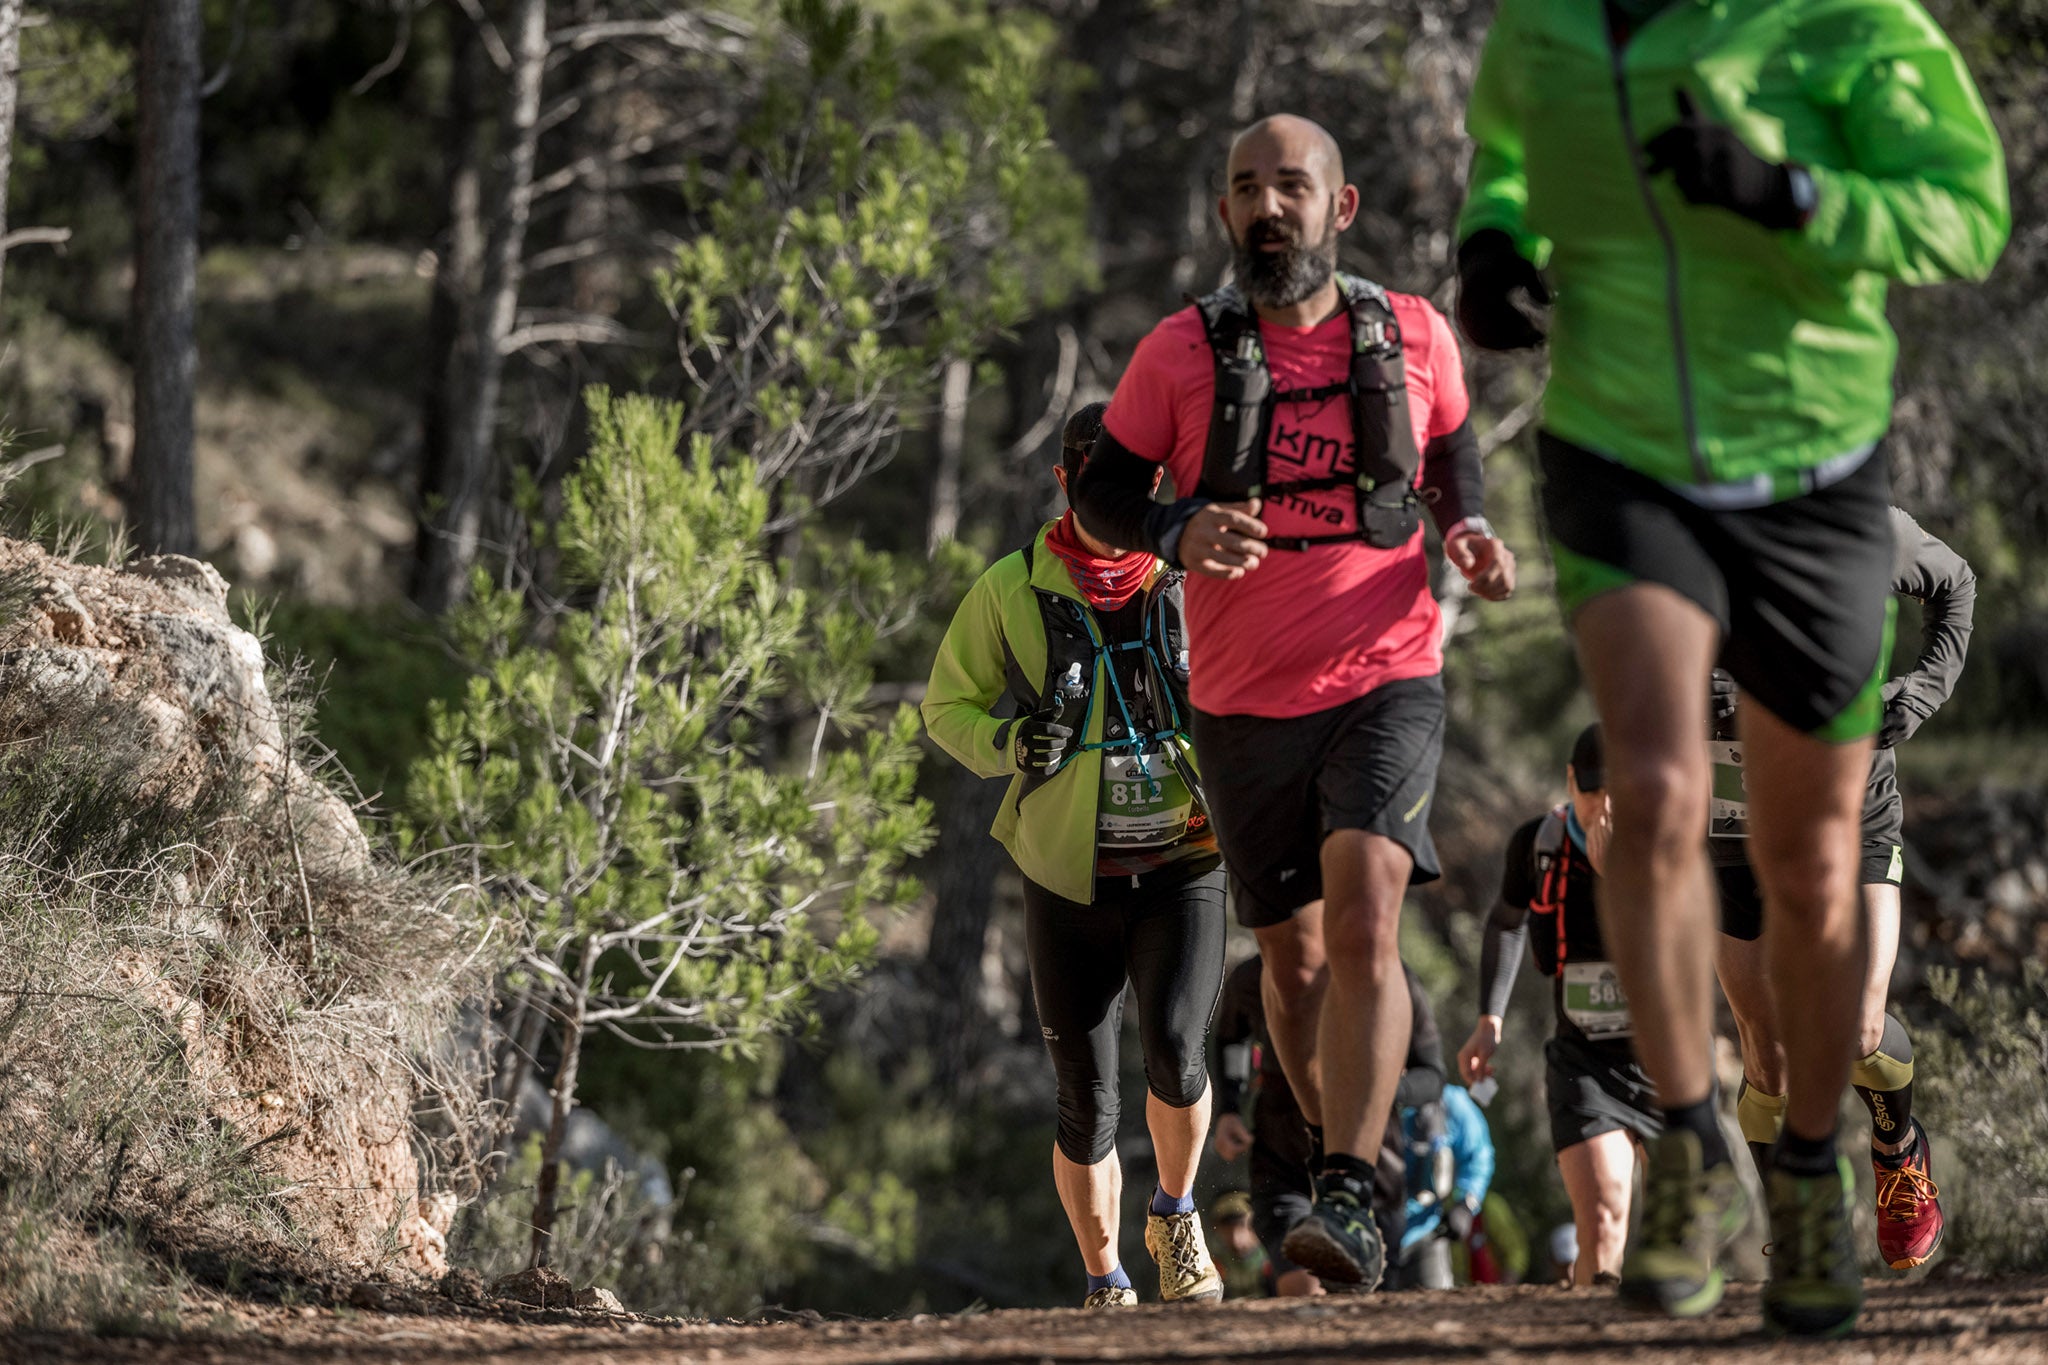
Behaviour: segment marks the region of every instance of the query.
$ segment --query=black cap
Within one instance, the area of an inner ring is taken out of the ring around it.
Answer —
[[[1576,739],[1571,752],[1570,762],[1577,787],[1584,792],[1594,792],[1604,789],[1604,747],[1602,726],[1596,721],[1584,729]]]
[[[1103,430],[1103,416],[1107,409],[1108,403],[1098,401],[1089,403],[1072,414],[1065,424],[1062,436],[1062,462],[1065,467],[1070,487]]]

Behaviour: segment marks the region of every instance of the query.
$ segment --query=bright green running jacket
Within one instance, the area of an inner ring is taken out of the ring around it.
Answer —
[[[1529,260],[1546,267],[1554,294],[1545,423],[1557,435],[1710,501],[1754,506],[1798,495],[1857,458],[1888,429],[1897,342],[1884,314],[1887,285],[1985,276],[2011,227],[2002,150],[1965,65],[1945,34],[1913,0],[1675,0],[1644,23],[1617,54],[1599,0],[1503,0],[1485,46],[1466,122],[1477,145],[1459,239],[1489,227],[1505,230]],[[1807,166],[1819,195],[1805,228],[1771,232],[1723,208],[1689,206],[1666,175],[1643,175],[1641,145],[1677,121],[1680,88],[1764,158]]]
[[[935,656],[921,710],[929,734],[942,749],[980,777],[1011,779],[990,831],[1031,881],[1072,902],[1092,904],[1096,889],[1097,837],[1108,685],[1107,666],[1098,656],[1090,686],[1091,702],[1078,740],[1083,747],[1051,777],[1036,781],[1020,772],[1010,740],[1013,721],[995,716],[994,708],[1007,695],[1019,716],[1033,713],[1042,706],[1049,651],[1039,592],[1083,603],[1064,563],[1045,546],[1049,523],[1039,529],[1029,554],[1019,550],[1000,559],[981,575],[960,605]],[[1146,586],[1148,639],[1164,620],[1176,634],[1181,630],[1180,576],[1161,564]],[[1185,732],[1166,741],[1190,773],[1199,772]],[[1186,707],[1184,685],[1168,681],[1180,706]]]

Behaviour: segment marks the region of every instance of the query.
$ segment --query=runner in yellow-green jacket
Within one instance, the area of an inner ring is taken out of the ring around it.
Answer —
[[[1861,1306],[1861,1285],[1848,1225],[1849,1169],[1834,1148],[1836,1113],[1854,1053],[1865,947],[1857,893],[1861,800],[1891,640],[1889,493],[1880,442],[1889,426],[1896,341],[1883,313],[1888,285],[1984,276],[2010,230],[2002,151],[1958,52],[1915,0],[1501,0],[1466,118],[1477,148],[1460,228],[1458,320],[1475,343],[1504,350],[1550,343],[1541,500],[1562,598],[1605,732],[1616,824],[1601,888],[1605,937],[1636,1016],[1636,1051],[1658,1090],[1665,1130],[1652,1149],[1642,1220],[1621,1269],[1624,1299],[1684,1316],[1708,1311],[1722,1294],[1717,1252],[1742,1221],[1740,1186],[1714,1117],[1710,1050],[1713,896],[1701,838],[1712,783],[1694,732],[1717,661],[1757,705],[1742,707],[1749,805],[1770,808],[1771,836],[1748,850],[1769,907],[1766,949],[1786,1040],[1787,1113],[1768,1186],[1774,1255],[1762,1305],[1767,1327],[1804,1336],[1849,1331]]]
[[[1222,985],[1225,937],[1224,876],[1189,743],[1180,575],[1146,551],[1124,552],[1089,535],[1069,512],[982,574],[958,609],[934,663],[922,709],[932,739],[971,771],[1010,783],[991,833],[1010,851],[1024,877],[1027,952],[1038,1015],[1058,1081],[1055,1181],[1088,1272],[1087,1307],[1134,1305],[1137,1296],[1118,1258],[1118,1036],[1127,981],[1137,1002],[1147,1081],[1147,1116],[1158,1173],[1145,1235],[1165,1302],[1222,1298],[1223,1288],[1202,1234],[1191,1190],[1211,1111],[1204,1044]],[[1068,421],[1058,479],[1068,489],[1102,428],[1099,402]]]

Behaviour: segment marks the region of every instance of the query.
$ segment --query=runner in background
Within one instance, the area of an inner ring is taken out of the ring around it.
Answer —
[[[1892,590],[1923,603],[1921,650],[1912,670],[1884,685],[1885,714],[1864,797],[1860,874],[1870,950],[1852,1084],[1871,1114],[1878,1254],[1894,1270],[1925,1264],[1941,1244],[1944,1225],[1926,1132],[1911,1111],[1915,1062],[1909,1032],[1887,1004],[1901,927],[1903,801],[1896,780],[1896,745],[1909,738],[1951,695],[1964,665],[1973,618],[1976,579],[1968,563],[1899,508],[1891,508],[1895,553]],[[1748,832],[1733,680],[1716,674],[1710,749],[1716,763],[1711,846],[1720,890],[1723,932],[1717,956],[1719,978],[1738,1024],[1745,1076],[1738,1097],[1738,1118],[1760,1170],[1766,1170],[1782,1123],[1786,1082],[1783,1050],[1761,945],[1763,902],[1746,857]]]
[[[1447,1085],[1439,1101],[1401,1108],[1400,1119],[1405,1146],[1407,1181],[1406,1219],[1401,1238],[1401,1288],[1443,1290],[1453,1288],[1452,1247],[1467,1244],[1490,1189],[1497,1163],[1492,1134],[1481,1109],[1463,1086]]]
[[[1307,1127],[1267,1033],[1261,984],[1262,962],[1255,954],[1241,962],[1227,975],[1214,1029],[1214,1089],[1217,1117],[1211,1146],[1220,1159],[1231,1162],[1249,1153],[1253,1229],[1265,1247],[1275,1275],[1275,1292],[1283,1297],[1328,1293],[1316,1276],[1287,1258],[1282,1248],[1287,1231],[1305,1215],[1313,1200],[1312,1153]],[[1408,1063],[1396,1092],[1398,1107],[1433,1106],[1445,1089],[1441,1037],[1426,990],[1403,964],[1411,1000]],[[1408,1191],[1407,1137],[1397,1117],[1381,1142],[1376,1160],[1372,1212],[1386,1245],[1400,1246]],[[1249,1127],[1244,1118],[1246,1098],[1251,1101]],[[1394,1266],[1391,1277],[1399,1283],[1399,1266]]]
[[[922,709],[933,740],[972,771],[1010,783],[992,830],[1023,873],[1027,948],[1036,1007],[1059,1085],[1054,1177],[1089,1278],[1085,1306],[1118,1308],[1138,1301],[1118,1254],[1122,1179],[1114,1145],[1119,1116],[1118,1045],[1126,985],[1135,993],[1147,1083],[1146,1114],[1160,1180],[1151,1200],[1144,1242],[1157,1263],[1162,1301],[1219,1299],[1224,1291],[1203,1236],[1191,1191],[1210,1112],[1204,1041],[1222,982],[1226,930],[1223,877],[1188,738],[1180,575],[1145,551],[1126,551],[1091,536],[1069,512],[984,573],[962,600],[934,663]],[[1070,419],[1056,478],[1068,489],[1100,430],[1100,403]]]
[[[1114,543],[1140,545],[1187,569],[1196,735],[1239,917],[1259,938],[1272,1039],[1309,1125],[1318,1199],[1287,1237],[1286,1255],[1327,1282],[1370,1287],[1380,1282],[1386,1253],[1370,1211],[1375,1164],[1406,1054],[1410,1006],[1398,955],[1398,920],[1407,888],[1440,875],[1427,824],[1444,727],[1440,612],[1431,594],[1421,514],[1430,509],[1449,559],[1484,599],[1512,592],[1515,560],[1482,515],[1482,474],[1456,341],[1430,303],[1336,272],[1337,239],[1359,210],[1334,140],[1313,122],[1281,114],[1246,128],[1231,145],[1219,213],[1234,249],[1234,284],[1167,318],[1139,344],[1107,411],[1103,443],[1081,479],[1075,505],[1090,531]],[[1162,466],[1180,498],[1168,506],[1152,501]]]
[[[1554,979],[1555,1029],[1545,1045],[1546,1084],[1552,1143],[1573,1210],[1576,1232],[1575,1285],[1617,1284],[1625,1248],[1638,1147],[1656,1138],[1663,1127],[1654,1089],[1633,1053],[1631,1013],[1606,952],[1595,907],[1598,877],[1612,831],[1601,728],[1596,722],[1578,735],[1565,771],[1568,799],[1545,815],[1521,825],[1508,840],[1500,899],[1486,924],[1481,956],[1480,1017],[1458,1057],[1459,1073],[1470,1085],[1492,1075],[1513,985],[1527,942],[1543,974]]]
[[[1723,1293],[1719,1252],[1743,1224],[1743,1194],[1712,1103],[1713,879],[1700,838],[1712,781],[1698,733],[1711,668],[1724,665],[1747,697],[1741,720],[1753,816],[1750,854],[1769,905],[1765,948],[1786,1058],[1786,1116],[1766,1185],[1774,1250],[1760,1308],[1769,1331],[1834,1336],[1854,1327],[1863,1292],[1849,1221],[1853,1173],[1835,1145],[1838,1108],[1854,1057],[1868,955],[1857,880],[1861,809],[1890,638],[1888,476],[1880,445],[1891,422],[1897,341],[1885,316],[1888,285],[1984,277],[2011,229],[2004,161],[1997,134],[1958,51],[1915,0],[1501,0],[1481,58],[1465,123],[1477,145],[1459,229],[1459,319],[1476,344],[1502,350],[1551,343],[1539,453],[1541,501],[1560,594],[1605,734],[1616,817],[1599,899],[1606,945],[1636,1011],[1634,1045],[1664,1109],[1618,1291],[1627,1303],[1684,1317],[1711,1311]]]

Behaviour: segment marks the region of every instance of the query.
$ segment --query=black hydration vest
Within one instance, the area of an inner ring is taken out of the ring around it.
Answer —
[[[1187,649],[1182,604],[1183,571],[1166,567],[1145,594],[1140,638],[1113,645],[1102,639],[1086,603],[1034,586],[1046,640],[1046,666],[1036,697],[1018,695],[1020,715],[1051,700],[1070,669],[1078,664],[1085,686],[1083,715],[1076,724],[1075,754],[1091,748],[1142,750],[1158,744],[1206,813],[1207,806],[1199,775],[1184,759],[1179,747],[1192,719],[1186,665]],[[1094,684],[1098,663],[1113,670],[1115,654],[1125,651],[1140,652],[1152,686],[1131,719],[1136,731],[1122,731],[1122,719],[1105,716],[1104,741],[1083,745],[1089,717],[1099,703]],[[1023,791],[1027,796],[1055,774],[1027,771]],[[1022,548],[1028,578],[1035,561],[1035,542]]]
[[[1350,316],[1352,352],[1348,381],[1321,388],[1275,392],[1256,317],[1238,289],[1229,285],[1195,301],[1215,362],[1215,394],[1198,496],[1230,501],[1352,487],[1356,495],[1357,529],[1320,536],[1267,537],[1272,548],[1295,550],[1359,540],[1382,550],[1405,546],[1420,524],[1420,505],[1414,482],[1421,458],[1410,422],[1400,327],[1384,290],[1367,280],[1341,273],[1336,277]],[[1352,472],[1278,483],[1268,481],[1269,437],[1278,404],[1324,401],[1341,395],[1350,398],[1354,444]]]

